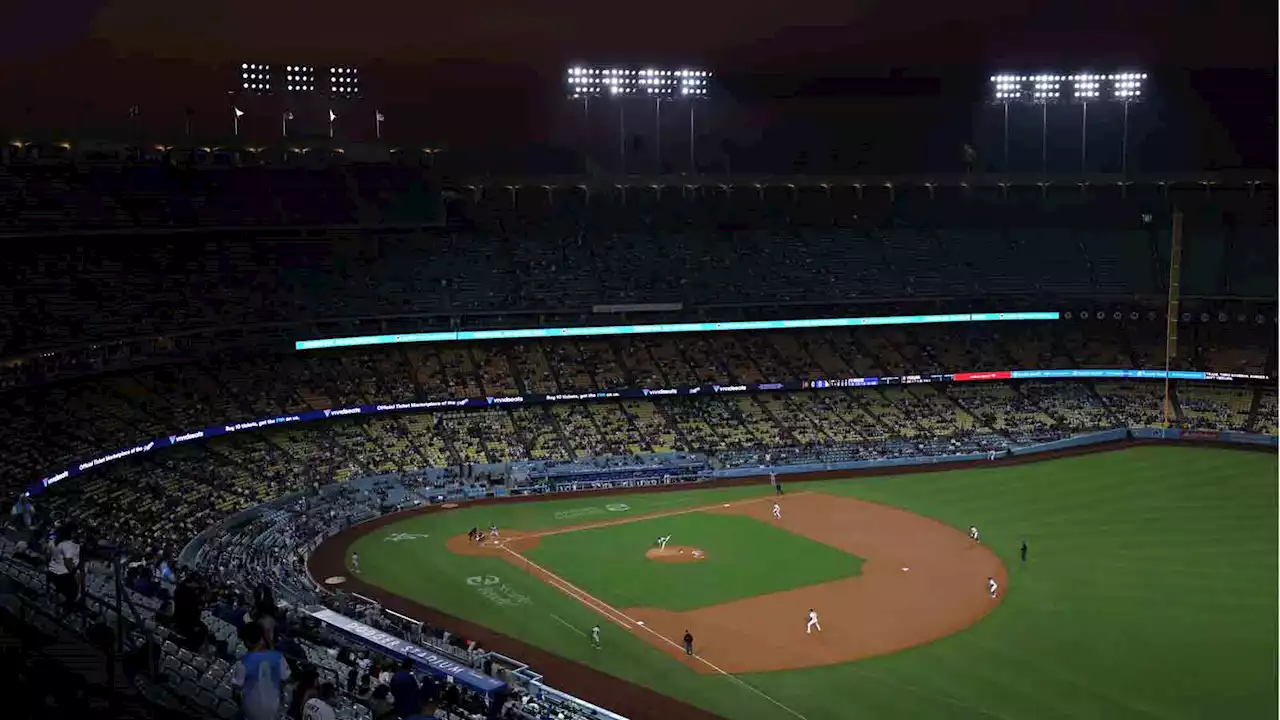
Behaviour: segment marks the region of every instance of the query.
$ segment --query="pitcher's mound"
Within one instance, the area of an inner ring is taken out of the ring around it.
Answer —
[[[685,546],[676,546],[668,545],[665,549],[651,548],[646,553],[646,558],[660,562],[679,563],[704,561],[707,557],[705,552],[697,548]]]

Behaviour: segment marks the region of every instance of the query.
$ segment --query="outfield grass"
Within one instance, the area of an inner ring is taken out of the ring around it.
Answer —
[[[599,599],[616,608],[649,607],[684,612],[749,597],[842,579],[859,574],[862,559],[747,516],[692,513],[543,537],[536,548],[522,554],[575,585],[588,589]],[[672,534],[671,544],[696,547],[707,553],[707,560],[690,563],[654,562],[643,555],[659,536]]]
[[[1018,466],[792,485],[898,506],[963,529],[974,523],[1011,570],[1004,600],[990,616],[962,633],[894,655],[830,667],[743,676],[743,680],[810,720],[856,718],[1271,718],[1277,716],[1277,463],[1275,455],[1182,447],[1147,447]],[[444,539],[480,524],[535,530],[763,495],[768,488],[727,488],[615,498],[583,498],[535,504],[478,507],[409,519],[358,541],[365,580],[736,720],[791,717],[725,677],[696,675],[640,640],[606,627],[606,652],[596,653],[561,621],[583,629],[600,620],[594,613],[498,559],[454,556],[444,549]],[[479,596],[465,578],[489,572],[529,602],[499,607]],[[391,544],[382,538],[392,532],[429,533],[428,539]],[[652,531],[643,536],[676,533],[673,543],[703,545],[681,537],[687,530]],[[1018,542],[1027,539],[1031,557],[1024,567],[1017,558]],[[612,592],[587,578],[582,584],[595,595]],[[688,585],[663,586],[678,601]],[[630,507],[621,513],[603,509],[615,500]],[[621,525],[601,533],[603,539],[632,526]],[[718,516],[682,515],[694,522]]]

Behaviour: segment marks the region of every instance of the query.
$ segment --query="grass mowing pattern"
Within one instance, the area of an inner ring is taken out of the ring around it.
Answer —
[[[1073,718],[1276,718],[1277,461],[1274,455],[1182,447],[1146,447],[1028,465],[812,484],[811,488],[902,507],[963,529],[974,523],[1011,570],[1010,586],[1000,607],[980,623],[959,634],[891,656],[822,668],[741,677],[811,720],[950,718],[970,719]],[[368,580],[624,678],[644,684],[736,720],[780,717],[779,712],[725,678],[694,675],[638,640],[605,626],[606,651],[594,654],[578,636],[549,618],[551,612],[584,629],[599,618],[576,602],[519,574],[504,561],[453,556],[442,548],[445,536],[491,522],[532,530],[555,526],[555,510],[611,503],[612,499],[581,499],[507,507],[491,506],[411,519],[386,532],[428,532],[431,539],[397,544],[368,536],[357,543]],[[687,508],[768,491],[732,488],[619,498],[637,512],[662,512],[683,502]],[[479,602],[464,577],[485,572],[497,573],[533,600],[527,607],[503,609]],[[1031,558],[1024,568],[1017,558],[1021,538],[1029,540]],[[516,524],[517,515],[538,525]]]
[[[703,513],[693,513],[543,537],[536,548],[522,554],[616,608],[649,607],[686,611],[755,596],[852,577],[860,572],[862,560],[844,552],[749,517]],[[707,552],[707,560],[694,563],[671,563],[651,561],[643,556],[658,536],[672,534],[671,544],[696,547]]]

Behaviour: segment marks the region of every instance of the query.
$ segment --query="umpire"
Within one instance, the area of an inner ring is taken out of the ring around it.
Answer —
[[[683,637],[685,651],[687,655],[692,656],[693,654],[693,645],[694,639],[691,633],[687,629]]]

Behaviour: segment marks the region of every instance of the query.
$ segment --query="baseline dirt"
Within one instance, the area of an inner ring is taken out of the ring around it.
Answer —
[[[681,638],[687,628],[695,637],[697,654],[712,663],[687,662],[685,655],[665,642],[652,643],[701,673],[751,673],[831,665],[895,652],[953,634],[977,622],[1000,602],[989,597],[988,578],[994,576],[1002,588],[1008,584],[1005,568],[992,551],[969,540],[965,533],[936,521],[895,508],[821,493],[782,499],[783,520],[773,520],[770,506],[739,504],[707,512],[752,517],[865,559],[860,576],[748,598],[684,613],[651,608],[624,608],[623,613],[668,638]],[[804,633],[809,609],[819,612],[822,632]]]
[[[676,546],[672,545],[665,548],[652,548],[646,551],[646,558],[657,562],[676,563],[687,563],[700,562],[707,559],[707,554],[698,548],[687,546]]]
[[[432,506],[393,513],[347,528],[324,541],[308,557],[307,568],[312,579],[347,575],[344,591],[358,593],[378,600],[384,607],[478,642],[481,646],[525,662],[542,674],[549,685],[615,711],[635,720],[717,720],[718,716],[702,709],[573,661],[563,658],[519,640],[382,589],[350,575],[345,566],[348,548],[361,537],[415,515],[451,511],[447,506]],[[1211,446],[1246,451],[1274,452],[1273,448],[1256,448],[1213,442],[1191,441],[1124,440],[1116,442],[985,461],[960,462],[847,471],[837,471],[788,476],[783,482],[947,471],[966,468],[1019,465],[1147,445]],[[602,497],[644,493],[689,490],[687,485],[665,486],[591,491],[592,496]],[[552,498],[536,495],[513,498],[495,498],[473,501],[467,505],[521,502],[542,502]],[[717,487],[740,485],[766,485],[769,481],[765,475],[718,482]],[[762,701],[765,712],[773,713]]]

